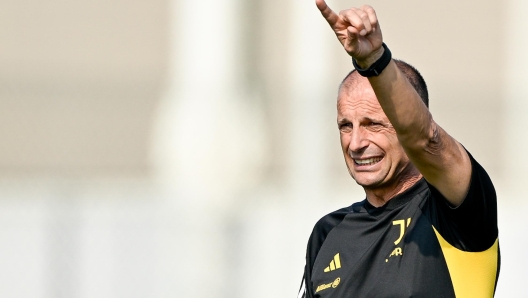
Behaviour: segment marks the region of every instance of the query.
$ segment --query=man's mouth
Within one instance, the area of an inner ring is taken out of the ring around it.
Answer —
[[[360,159],[353,159],[355,164],[358,165],[363,166],[372,165],[377,163],[382,160],[382,157],[372,157],[374,158]]]

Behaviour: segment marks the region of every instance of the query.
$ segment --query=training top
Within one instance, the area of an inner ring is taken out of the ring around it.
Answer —
[[[471,183],[466,197],[460,206],[453,208],[435,188],[423,179],[404,192],[389,200],[384,206],[377,208],[365,200],[333,212],[319,219],[308,241],[305,270],[298,298],[333,297],[343,298],[354,297],[455,297],[460,298],[493,297],[500,269],[500,256],[498,240],[496,192],[487,173],[469,153],[472,167]]]

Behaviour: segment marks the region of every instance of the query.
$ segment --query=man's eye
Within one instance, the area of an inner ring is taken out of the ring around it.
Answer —
[[[342,123],[344,124],[340,124],[339,129],[342,130],[348,130],[352,128],[352,123]]]
[[[377,122],[370,122],[367,126],[367,128],[373,131],[379,131],[385,126],[381,123]]]
[[[368,126],[371,127],[378,127],[382,126],[382,124],[377,122],[370,122]]]

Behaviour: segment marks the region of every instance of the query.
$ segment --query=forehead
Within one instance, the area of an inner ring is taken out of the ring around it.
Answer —
[[[338,119],[354,117],[369,118],[373,117],[387,119],[380,105],[370,84],[366,78],[360,77],[355,79],[349,84],[344,83],[339,92],[337,105]]]

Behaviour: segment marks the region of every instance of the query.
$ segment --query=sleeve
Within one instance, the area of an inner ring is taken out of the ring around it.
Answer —
[[[298,296],[298,298],[310,298],[314,297],[313,289],[311,281],[311,273],[317,256],[322,245],[330,231],[342,221],[347,214],[353,210],[354,206],[361,203],[357,203],[355,204],[335,211],[321,218],[314,227],[308,242],[306,254],[306,262],[302,281]]]
[[[433,186],[429,184],[432,199],[427,202],[427,210],[428,216],[431,220],[433,225],[444,238],[448,242],[455,247],[464,251],[477,252],[486,250],[493,245],[498,236],[497,217],[497,199],[495,190],[490,178],[482,166],[468,153],[471,161],[472,169],[472,173],[470,185],[467,195],[461,205],[455,208],[451,207],[443,196]]]
[[[297,298],[307,298],[306,292],[305,281],[305,277],[303,274],[303,278],[299,292]]]

